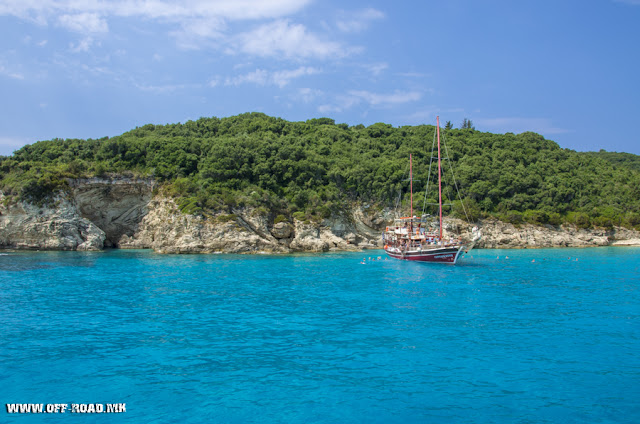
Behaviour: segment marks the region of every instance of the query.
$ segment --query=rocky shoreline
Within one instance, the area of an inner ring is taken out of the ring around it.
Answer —
[[[155,181],[148,179],[93,179],[70,180],[71,191],[57,196],[53,205],[40,207],[32,204],[5,202],[5,195],[0,192],[0,248],[8,249],[96,251],[111,247],[130,249],[151,249],[160,253],[279,253],[363,250],[382,247],[381,233],[392,220],[391,211],[377,211],[364,205],[355,205],[348,213],[318,222],[301,221],[296,219],[275,222],[269,214],[252,208],[238,208],[210,216],[182,214],[173,199],[154,193]],[[537,226],[526,224],[517,227],[491,218],[478,223],[483,235],[476,248],[523,248],[572,247],[640,245],[640,232],[623,228],[586,230],[568,226]],[[444,222],[446,236],[468,236],[469,226],[462,221],[451,219]]]
[[[517,227],[511,224],[491,219],[483,221],[480,225],[483,237],[476,247],[487,248],[536,248],[569,247],[620,246],[626,245],[631,246],[640,246],[640,232],[620,227],[615,227],[609,230],[601,228],[581,229],[569,225],[557,226],[548,225],[540,226],[524,224]]]

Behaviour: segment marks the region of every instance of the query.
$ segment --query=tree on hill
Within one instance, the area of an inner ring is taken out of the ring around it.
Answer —
[[[134,175],[152,178],[188,212],[204,214],[240,206],[252,206],[285,216],[296,214],[317,220],[345,210],[352,201],[364,201],[382,207],[393,207],[400,192],[407,196],[409,188],[407,180],[409,153],[414,155],[414,175],[423,181],[437,179],[434,167],[429,172],[430,148],[436,127],[429,125],[394,127],[384,123],[350,126],[325,118],[294,123],[257,112],[224,118],[204,118],[182,124],[144,125],[118,136],[96,140],[52,139],[25,146],[10,156],[0,158],[0,188],[7,201],[24,200],[39,203],[52,199],[55,192],[69,189],[69,179],[89,176]],[[640,156],[606,152],[581,153],[561,148],[554,142],[532,132],[495,134],[464,130],[473,128],[472,122],[465,118],[463,129],[449,129],[446,136],[447,156],[445,167],[453,167],[462,198],[465,205],[473,205],[477,216],[495,216],[502,219],[556,225],[563,221],[600,226],[617,225],[640,226]],[[443,181],[443,192],[454,191],[454,180]],[[427,197],[426,204],[436,201]]]

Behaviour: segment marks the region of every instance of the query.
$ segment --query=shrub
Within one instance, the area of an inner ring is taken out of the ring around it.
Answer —
[[[559,213],[555,212],[551,212],[553,213],[548,214],[548,221],[547,221],[549,224],[557,226],[562,224],[562,217]]]
[[[512,224],[521,224],[523,221],[523,216],[521,212],[517,211],[507,211],[504,215],[504,220]]]
[[[524,212],[523,217],[524,221],[529,223],[538,225],[548,223],[549,217],[546,212],[538,210],[528,210]]]
[[[293,213],[293,218],[297,220],[302,221],[306,220],[306,215],[304,212],[300,211]]]
[[[316,215],[320,218],[322,219],[326,219],[330,217],[331,215],[331,208],[326,205],[321,205],[317,207],[316,207],[314,213]]]
[[[99,162],[93,167],[94,175],[97,177],[102,177],[106,176],[107,171],[107,167],[101,162]]]
[[[203,211],[202,207],[198,204],[197,199],[189,197],[184,197],[186,198],[181,198],[178,202],[178,206],[180,211],[185,214],[189,214],[193,215],[197,214],[201,214]]]
[[[597,217],[593,219],[593,224],[596,226],[605,228],[610,229],[612,229],[614,225],[612,219],[607,217],[601,216]]]
[[[276,216],[274,220],[274,225],[280,223],[280,222],[284,222],[288,221],[286,217],[284,215],[280,214]]]
[[[640,226],[640,214],[638,213],[630,213],[625,217],[625,221],[627,225],[631,227],[636,228]]]
[[[232,221],[235,221],[237,217],[235,214],[224,214],[216,217],[216,221],[220,223],[224,223]]]
[[[20,199],[28,201],[41,206],[46,204],[50,204],[53,199],[54,194],[62,190],[68,189],[68,185],[67,181],[56,174],[47,172],[40,176],[34,176],[26,180],[20,192]]]
[[[458,200],[453,203],[453,215],[458,218],[463,219],[468,219],[473,222],[477,221],[481,216],[481,211],[480,207],[474,199],[466,198],[462,202]]]
[[[582,212],[570,212],[567,216],[567,221],[575,225],[579,228],[587,229],[591,227],[591,222],[588,215]]]

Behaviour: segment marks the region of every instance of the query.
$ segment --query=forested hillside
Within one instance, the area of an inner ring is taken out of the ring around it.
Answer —
[[[640,171],[640,156],[628,153],[618,152],[608,152],[603,149],[597,152],[584,152],[579,154],[595,157],[603,159],[617,166],[624,167],[636,171]]]
[[[48,140],[25,146],[8,157],[0,157],[0,188],[7,196],[5,201],[20,200],[46,203],[54,191],[68,188],[67,178],[120,174],[152,177],[161,182],[161,190],[175,197],[184,213],[206,213],[244,204],[267,209],[276,214],[317,219],[330,216],[355,200],[369,203],[377,207],[395,206],[399,191],[408,192],[408,156],[413,153],[416,191],[422,190],[426,182],[435,126],[408,126],[396,128],[381,122],[368,127],[337,124],[329,118],[313,119],[306,122],[290,122],[258,113],[248,113],[228,118],[205,118],[181,124],[143,126],[116,137],[96,140]],[[638,155],[625,156],[628,166],[601,154],[584,154],[565,149],[535,133],[507,134],[485,133],[470,129],[442,129],[450,161],[445,161],[444,168],[452,167],[466,208],[472,219],[492,215],[506,221],[558,224],[566,220],[582,227],[622,225],[630,227],[640,225],[640,173],[637,169]],[[415,194],[416,210],[422,210],[423,194]],[[454,182],[450,177],[445,180],[445,193],[451,193]],[[454,211],[462,215],[461,201],[455,200]],[[434,202],[438,193],[434,191],[426,201]]]

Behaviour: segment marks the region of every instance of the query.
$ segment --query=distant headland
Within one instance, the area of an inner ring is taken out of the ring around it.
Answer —
[[[278,252],[348,250],[381,247],[381,232],[407,204],[407,156],[413,154],[415,175],[423,185],[430,179],[429,159],[433,125],[394,127],[384,124],[350,126],[325,118],[293,123],[256,112],[225,118],[204,118],[182,124],[145,125],[116,137],[93,140],[52,140],[36,142],[0,159],[0,247],[19,249],[98,250],[108,247],[149,248],[168,253],[225,252]],[[462,218],[482,227],[483,238],[477,247],[500,248],[640,244],[640,156],[623,153],[598,152],[582,153],[560,148],[556,143],[534,133],[494,134],[452,127],[441,129],[449,147],[444,165],[455,168],[457,180],[444,182],[443,193],[453,193],[456,183],[462,196],[450,199],[453,218],[445,221],[445,230],[454,235],[466,231]],[[419,213],[433,214],[434,199],[421,192],[413,198]]]

